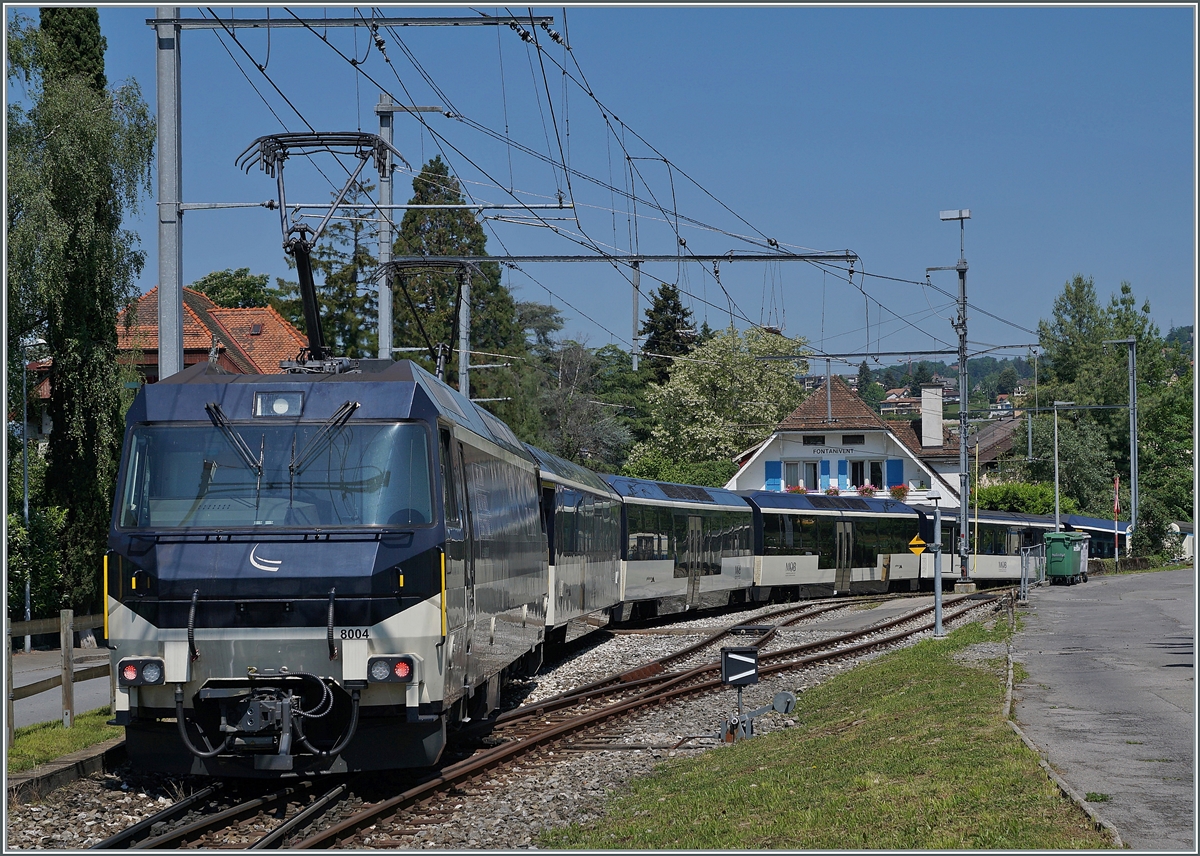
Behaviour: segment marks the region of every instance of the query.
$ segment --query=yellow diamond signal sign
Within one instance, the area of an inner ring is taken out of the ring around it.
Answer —
[[[909,543],[909,547],[910,551],[919,556],[926,548],[926,543],[918,533]]]

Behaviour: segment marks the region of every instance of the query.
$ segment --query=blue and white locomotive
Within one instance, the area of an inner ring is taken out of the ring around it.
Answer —
[[[399,362],[376,373],[262,376],[215,374],[204,363],[142,390],[130,410],[106,573],[108,636],[119,686],[116,721],[126,727],[130,755],[141,767],[215,774],[384,768],[432,764],[443,747],[446,722],[482,716],[496,706],[503,672],[537,666],[547,627],[547,552],[539,512],[537,464],[506,426],[412,363]]]

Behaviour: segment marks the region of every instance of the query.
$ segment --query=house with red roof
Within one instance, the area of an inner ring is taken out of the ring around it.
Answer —
[[[836,375],[828,386],[815,391],[763,441],[734,460],[740,469],[724,487],[733,490],[763,490],[784,491],[800,485],[810,492],[823,492],[832,487],[852,494],[859,485],[872,484],[884,495],[887,488],[901,484],[909,488],[908,503],[925,504],[931,487],[940,492],[942,505],[952,505],[958,502],[959,476],[959,447],[957,431],[943,421],[942,383],[922,384],[919,419],[892,421],[882,419]],[[1011,419],[1003,426],[996,422],[969,439],[972,461],[978,443],[981,462],[988,463],[1012,448]]]
[[[220,307],[199,291],[183,287],[183,368],[211,359],[227,371],[248,374],[276,374],[280,372],[280,361],[295,359],[307,344],[307,339],[272,307],[240,308]],[[134,359],[149,384],[158,381],[158,288],[154,287],[118,316],[118,350],[124,359]]]
[[[308,340],[272,307],[228,308],[218,306],[203,293],[183,287],[183,322],[184,368],[210,359],[227,371],[246,374],[279,374],[281,361],[296,359]],[[147,383],[158,382],[158,290],[156,286],[118,315],[118,360],[135,362]],[[30,439],[44,440],[52,428],[47,410],[50,394],[50,370],[52,358],[27,363],[31,384],[42,407],[29,414]]]

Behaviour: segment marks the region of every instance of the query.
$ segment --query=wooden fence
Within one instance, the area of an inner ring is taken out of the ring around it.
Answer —
[[[73,610],[61,610],[59,618],[42,619],[25,622],[8,622],[6,645],[5,670],[7,709],[7,745],[11,746],[14,735],[14,702],[60,687],[62,691],[62,721],[64,727],[70,728],[74,718],[74,683],[106,676],[112,677],[110,664],[106,663],[77,671],[74,668],[74,632],[103,627],[104,615],[92,615],[75,618]],[[14,688],[12,637],[47,634],[55,632],[60,634],[61,664],[60,674],[19,688]]]

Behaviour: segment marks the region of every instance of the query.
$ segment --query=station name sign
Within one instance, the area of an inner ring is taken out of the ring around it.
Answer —
[[[803,448],[805,453],[812,456],[845,455],[854,454],[862,451],[851,448],[847,448],[824,446],[807,446]]]

